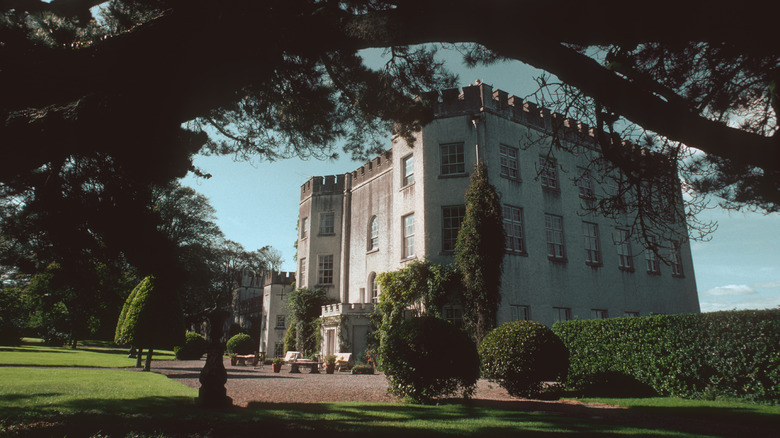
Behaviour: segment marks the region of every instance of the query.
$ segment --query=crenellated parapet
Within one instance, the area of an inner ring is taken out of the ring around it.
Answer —
[[[427,101],[433,106],[435,117],[443,117],[477,113],[483,111],[491,112],[510,120],[550,132],[562,132],[565,139],[594,142],[595,131],[586,124],[563,116],[544,107],[540,107],[533,102],[525,101],[520,97],[509,94],[502,90],[493,90],[490,85],[477,81],[477,83],[460,89],[456,88],[442,90],[440,94],[436,92],[426,93],[419,98]]]
[[[301,200],[305,199],[310,196],[339,194],[343,192],[345,187],[345,175],[329,175],[327,176],[317,176],[310,179],[301,186]]]
[[[352,185],[355,186],[371,179],[387,170],[392,168],[392,153],[389,149],[381,155],[376,157],[361,167],[352,172]]]
[[[295,280],[295,272],[286,272],[266,271],[264,274],[264,286],[275,285],[291,285]]]

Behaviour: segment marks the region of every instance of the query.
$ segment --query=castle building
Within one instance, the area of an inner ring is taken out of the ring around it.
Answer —
[[[258,351],[262,353],[267,357],[278,357],[284,355],[283,341],[289,323],[286,316],[286,303],[287,295],[292,292],[295,278],[295,273],[269,271],[256,273],[249,269],[242,269],[238,286],[233,292],[232,315],[232,323],[238,324],[241,328],[259,336]]]
[[[301,186],[296,287],[321,288],[338,303],[322,307],[323,353],[348,352],[358,355],[365,349],[370,315],[378,296],[377,274],[402,268],[411,260],[425,258],[440,265],[452,263],[458,229],[465,214],[464,196],[478,156],[488,167],[488,176],[500,195],[507,234],[498,322],[529,319],[552,325],[555,321],[700,311],[689,244],[679,242],[668,266],[632,236],[623,222],[589,213],[581,207],[601,188],[597,179],[584,174],[589,154],[597,153],[595,146],[577,155],[551,146],[553,121],[558,115],[482,83],[462,88],[445,90],[433,101],[436,117],[417,134],[413,145],[395,135],[390,150],[355,171],[343,175],[313,177]],[[567,120],[561,122],[571,134],[589,134],[587,126]],[[459,307],[444,309],[445,317],[456,322],[462,318]],[[564,141],[581,141],[581,135],[570,135]]]

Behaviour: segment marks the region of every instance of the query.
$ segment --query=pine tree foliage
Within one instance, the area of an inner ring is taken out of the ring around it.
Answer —
[[[457,238],[455,250],[455,263],[464,283],[463,301],[465,322],[478,344],[485,335],[496,326],[498,306],[500,302],[500,292],[505,242],[501,205],[495,188],[490,184],[486,165],[480,162],[475,166],[470,185],[466,193],[466,212]]]

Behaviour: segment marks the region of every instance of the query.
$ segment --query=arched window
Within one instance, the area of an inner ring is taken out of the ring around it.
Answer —
[[[371,292],[371,302],[373,303],[377,303],[378,301],[378,294],[379,290],[377,281],[376,280],[376,275],[373,271],[369,276],[369,283],[368,285]]]
[[[368,236],[368,251],[375,250],[379,248],[378,239],[378,221],[376,216],[373,216],[370,220],[368,230],[369,231]]]

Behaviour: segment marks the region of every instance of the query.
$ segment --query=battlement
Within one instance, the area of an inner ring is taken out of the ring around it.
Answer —
[[[389,149],[381,155],[376,157],[361,167],[352,172],[352,186],[357,185],[369,180],[381,173],[391,168],[392,168],[392,153]]]
[[[374,304],[370,303],[336,303],[338,304],[333,304],[322,306],[322,312],[321,316],[326,317],[330,316],[351,315],[363,315],[372,313],[374,309]]]
[[[334,194],[343,193],[345,186],[345,175],[330,175],[328,176],[316,176],[311,178],[301,186],[301,200],[302,200],[309,196],[321,194]]]
[[[491,86],[476,80],[476,83],[460,89],[456,88],[442,90],[440,95],[436,92],[426,93],[418,98],[430,103],[434,109],[435,117],[444,117],[448,116],[473,113],[487,110],[513,121],[545,130],[549,132],[561,130],[565,139],[594,142],[595,133],[588,125],[563,116],[544,107],[539,107],[534,103],[508,93],[502,90],[493,90]]]
[[[264,286],[268,286],[273,284],[290,285],[295,281],[295,272],[286,272],[266,271],[264,274]]]

